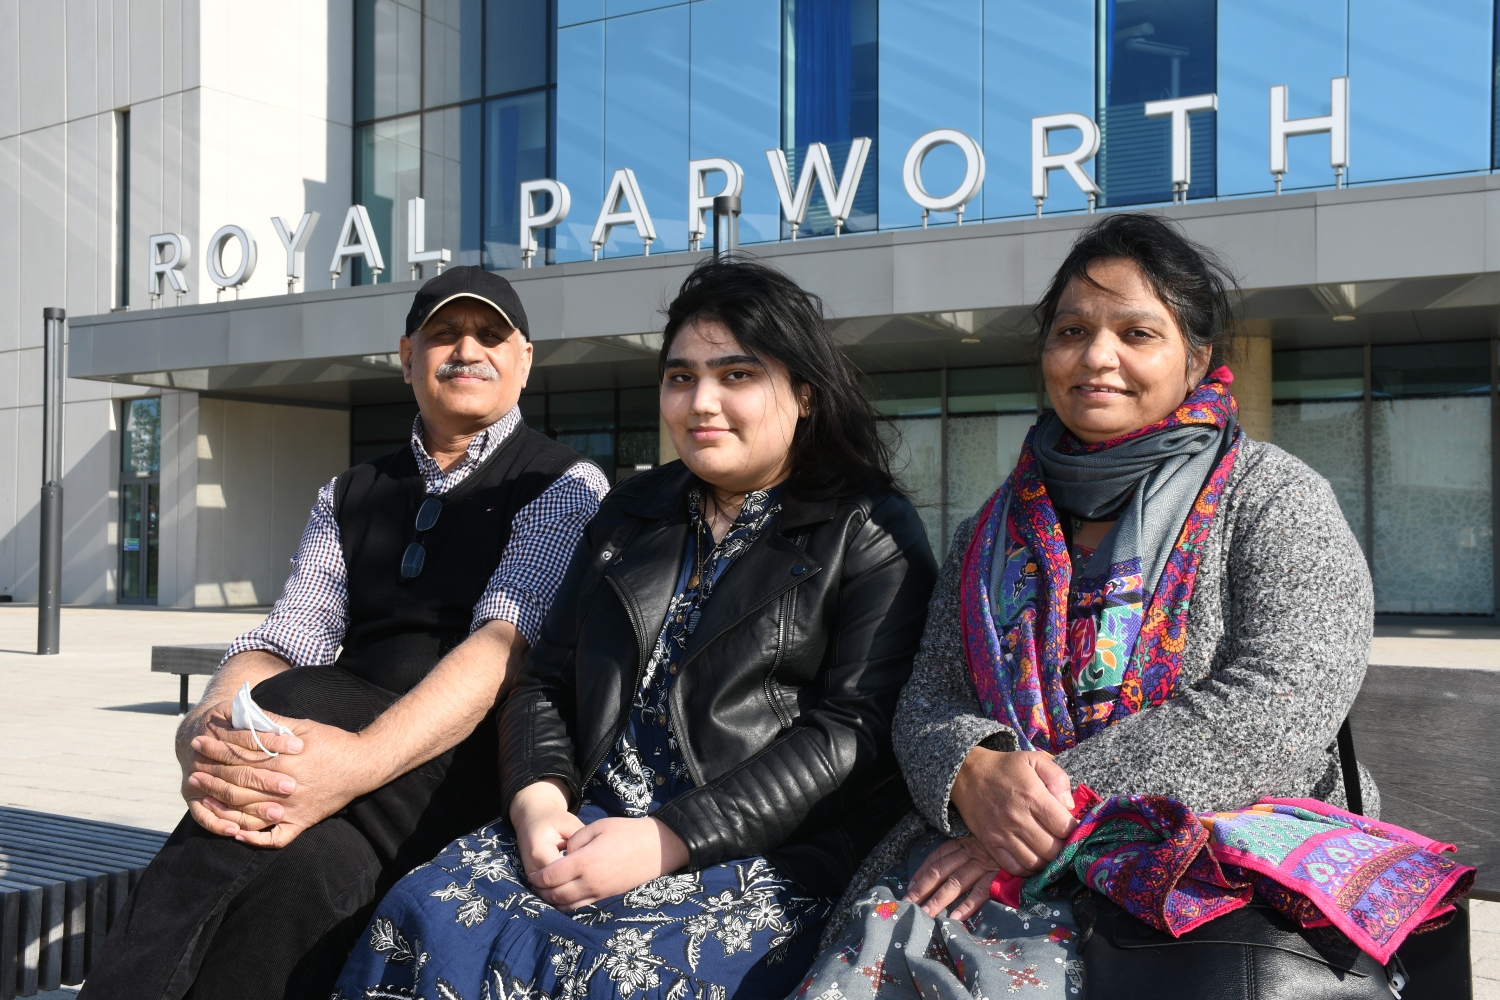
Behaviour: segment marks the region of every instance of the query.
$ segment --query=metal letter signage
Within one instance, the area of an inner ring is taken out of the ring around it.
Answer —
[[[363,257],[372,274],[372,284],[377,282],[385,267],[380,248],[373,234],[373,228],[365,206],[356,204],[348,209],[330,265],[331,287],[335,287],[347,259],[353,257]]]
[[[288,295],[293,291],[296,283],[303,279],[306,247],[312,232],[320,217],[320,212],[308,212],[302,216],[295,230],[289,235],[282,220],[278,217],[272,217],[273,226],[286,252],[286,274]]]
[[[804,221],[811,201],[814,180],[822,191],[835,227],[835,236],[841,235],[842,228],[852,210],[855,196],[872,143],[869,137],[852,138],[841,181],[835,183],[829,151],[824,143],[811,143],[801,161],[795,194],[792,190],[789,165],[783,150],[779,148],[766,151],[783,212],[789,222],[793,241],[797,240],[797,231]]]
[[[742,194],[744,181],[743,169],[735,162],[726,158],[714,157],[690,161],[688,171],[688,233],[690,250],[699,250],[705,233],[704,212],[712,212],[715,197],[724,196],[738,198]],[[716,172],[723,173],[726,177],[724,188],[716,194],[705,194],[707,175]]]
[[[189,291],[187,277],[182,272],[190,260],[191,244],[186,236],[174,233],[165,233],[149,236],[150,266],[148,291],[153,307],[164,292],[163,279],[172,286],[179,299]]]
[[[238,298],[238,289],[248,281],[253,274],[257,263],[257,248],[253,237],[244,229],[235,225],[225,225],[213,234],[208,244],[205,264],[209,278],[219,288],[217,295],[227,288],[234,288]],[[235,272],[226,273],[223,268],[223,253],[225,247],[230,240],[237,240],[240,244],[240,260]]]
[[[418,197],[408,200],[407,259],[411,267],[411,279],[416,280],[421,274],[423,264],[429,262],[436,263],[436,272],[440,274],[445,264],[451,261],[451,253],[446,249],[425,250],[425,200]]]
[[[1186,204],[1188,191],[1191,181],[1191,129],[1189,117],[1193,112],[1217,111],[1217,94],[1200,95],[1148,102],[1144,105],[1144,115],[1148,118],[1170,116],[1171,124],[1171,159],[1173,203]]]
[[[649,256],[651,243],[656,239],[657,235],[633,171],[627,167],[615,170],[591,236],[594,260],[598,260],[601,251],[611,229],[616,226],[632,224],[643,241],[645,255]],[[622,210],[615,210],[623,197],[626,207]]]
[[[560,224],[567,216],[570,209],[570,192],[566,185],[559,181],[545,178],[522,182],[520,189],[520,244],[523,267],[531,268],[531,261],[538,248],[536,231]],[[535,197],[539,194],[550,196],[550,206],[540,214],[535,214]]]
[[[922,226],[927,229],[929,211],[956,211],[957,224],[961,226],[964,206],[979,193],[985,174],[985,159],[977,143],[964,133],[953,129],[937,129],[920,137],[908,150],[903,165],[903,183],[908,196],[922,208]],[[933,196],[926,191],[921,178],[922,165],[929,152],[944,144],[956,145],[964,155],[966,163],[965,176],[956,190],[947,196]]]
[[[1093,212],[1099,188],[1082,169],[1082,164],[1092,159],[1100,148],[1101,134],[1095,122],[1085,115],[1077,113],[1063,113],[1032,118],[1032,197],[1036,204],[1036,217],[1041,218],[1043,205],[1048,195],[1048,173],[1054,169],[1063,169],[1088,197],[1089,211]],[[1083,134],[1079,146],[1072,151],[1054,154],[1049,151],[1048,140],[1050,132],[1068,128],[1077,129]]]
[[[1335,170],[1336,186],[1342,188],[1344,171],[1348,164],[1348,99],[1349,81],[1347,77],[1337,77],[1330,81],[1330,115],[1288,120],[1288,87],[1281,85],[1270,87],[1270,169],[1274,176],[1276,195],[1281,193],[1282,179],[1287,170],[1286,139],[1291,136],[1328,132],[1330,136],[1330,166]]]

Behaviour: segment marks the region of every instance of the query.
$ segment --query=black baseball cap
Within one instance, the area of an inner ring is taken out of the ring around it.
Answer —
[[[506,279],[479,266],[468,265],[451,267],[425,282],[416,294],[406,321],[405,335],[409,336],[418,330],[441,308],[457,298],[472,298],[478,300],[497,310],[506,321],[530,340],[528,320],[518,295]]]

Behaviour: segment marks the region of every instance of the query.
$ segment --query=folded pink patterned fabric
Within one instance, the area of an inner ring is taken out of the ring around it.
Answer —
[[[1059,856],[1041,872],[1024,880],[1001,872],[992,885],[992,898],[1016,907],[1059,897],[1080,881],[1141,920],[1175,937],[1247,903],[1255,893],[1302,927],[1334,926],[1380,963],[1386,963],[1409,934],[1442,925],[1474,883],[1475,869],[1443,856],[1455,848],[1397,826],[1367,819],[1312,799],[1264,799],[1244,809],[1194,814],[1178,801],[1157,795],[1099,796],[1082,784],[1074,792],[1080,823]]]

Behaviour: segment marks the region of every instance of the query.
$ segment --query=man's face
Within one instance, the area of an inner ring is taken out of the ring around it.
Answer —
[[[529,376],[533,347],[524,335],[510,325],[496,309],[473,298],[459,298],[441,308],[422,328],[399,341],[405,381],[412,385],[424,421],[458,425],[455,429],[487,427],[515,406]]]

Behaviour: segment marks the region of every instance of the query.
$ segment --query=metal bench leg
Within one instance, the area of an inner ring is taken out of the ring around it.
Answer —
[[[180,679],[180,697],[179,714],[185,715],[188,711],[189,707],[189,675],[184,673],[179,675]]]

